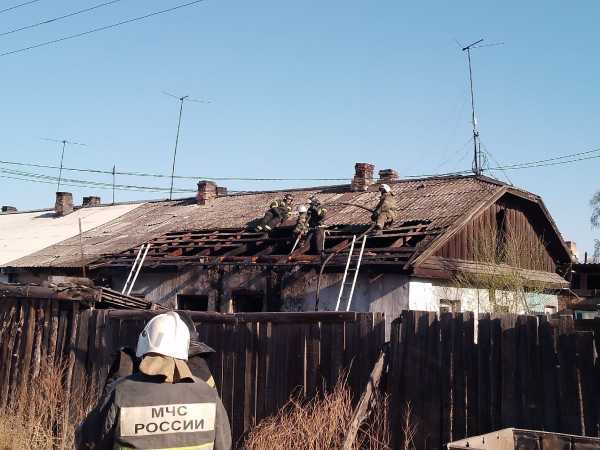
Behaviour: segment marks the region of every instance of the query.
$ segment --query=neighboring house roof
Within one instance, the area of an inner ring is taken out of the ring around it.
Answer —
[[[10,262],[38,252],[46,248],[79,234],[79,219],[81,219],[83,232],[87,232],[96,227],[119,217],[140,206],[141,202],[133,204],[124,204],[79,208],[69,215],[58,217],[52,209],[27,212],[21,212],[0,214],[0,266],[8,266]]]
[[[296,214],[284,225],[267,236],[249,231],[248,227],[265,212],[273,198],[281,196],[283,192],[260,192],[219,197],[210,201],[205,205],[197,205],[194,199],[153,202],[140,205],[132,211],[83,234],[85,261],[96,267],[106,266],[131,267],[141,243],[153,242],[144,267],[153,267],[213,262],[259,262],[290,264],[305,263],[320,264],[320,256],[295,253],[289,256],[293,241],[291,230]],[[463,223],[482,209],[506,194],[516,195],[538,204],[557,234],[559,242],[564,243],[539,197],[486,177],[464,176],[450,176],[390,182],[398,207],[397,219],[392,228],[379,237],[369,237],[364,263],[391,264],[404,269],[445,240]],[[353,235],[365,231],[371,222],[371,212],[363,208],[375,208],[379,198],[376,184],[366,192],[351,192],[348,185],[293,190],[295,205],[306,203],[311,196],[316,195],[329,212],[324,224],[328,229],[326,250],[331,253],[344,246]],[[11,267],[79,267],[81,263],[79,236],[51,246],[11,263]],[[341,256],[331,264],[344,264],[347,257]]]

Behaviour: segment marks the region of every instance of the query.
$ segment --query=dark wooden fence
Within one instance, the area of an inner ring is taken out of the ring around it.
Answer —
[[[600,436],[599,395],[600,366],[596,353],[599,335],[591,332],[577,332],[571,318],[552,320],[542,317],[505,315],[499,316],[482,315],[476,323],[472,314],[445,314],[438,318],[435,313],[405,311],[400,319],[392,323],[390,366],[387,385],[391,400],[391,418],[395,449],[403,448],[406,413],[410,404],[412,426],[416,428],[415,444],[418,449],[440,449],[447,442],[507,427],[516,427],[593,436]]]
[[[576,325],[571,319],[549,320],[544,317],[482,315],[476,323],[472,314],[444,314],[439,319],[435,313],[405,311],[400,319],[393,323],[385,385],[390,395],[390,420],[395,449],[402,448],[404,415],[409,404],[412,412],[411,425],[416,427],[416,449],[435,449],[450,441],[510,426],[593,436],[600,433],[600,363],[595,352],[600,346],[600,320]],[[230,417],[236,441],[255,422],[277,411],[294,391],[309,395],[332,386],[341,372],[350,366],[348,381],[355,396],[361,393],[384,340],[384,318],[381,314],[359,313],[277,313],[225,315],[191,312],[202,339],[217,350],[208,362]],[[0,300],[0,407],[11,404],[40,372],[45,361],[65,361],[65,387],[102,385],[114,350],[121,346],[135,346],[139,332],[152,312],[83,309],[78,301],[27,298]],[[586,331],[577,330],[584,325]]]
[[[310,395],[334,385],[339,375],[349,368],[348,381],[356,399],[363,389],[385,337],[384,315],[376,313],[257,313],[229,315],[190,312],[203,340],[217,351],[207,360],[231,421],[233,437],[237,441],[249,427],[262,418],[275,413],[295,393]],[[69,390],[74,386],[101,386],[107,374],[114,350],[124,346],[135,347],[139,333],[152,313],[144,311],[80,309],[78,301],[23,299],[3,299],[0,303],[0,407],[14,403],[33,377],[37,376],[46,360],[66,362],[65,384]]]

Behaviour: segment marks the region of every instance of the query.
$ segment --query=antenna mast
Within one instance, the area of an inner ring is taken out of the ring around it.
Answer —
[[[472,113],[472,127],[473,135],[474,155],[472,168],[474,173],[478,176],[482,174],[481,155],[481,149],[480,145],[479,134],[475,112],[474,94],[473,83],[472,69],[471,56],[470,52],[471,48],[481,43],[484,39],[481,39],[461,49],[467,52],[469,71],[470,89]]]
[[[62,175],[64,155],[67,144],[72,145],[86,146],[86,144],[70,141],[65,139],[59,140],[48,138],[41,138],[44,140],[58,143],[62,145],[61,150],[60,163],[58,180],[57,187],[57,192],[59,192],[62,179]]]
[[[210,103],[210,101],[193,99],[189,95],[181,96],[177,96],[167,92],[162,93],[166,95],[177,99],[180,103],[177,131],[174,150],[173,157],[172,167],[170,188],[169,195],[169,200],[172,200],[172,195],[173,189],[175,168],[178,145],[180,133],[183,109],[183,105],[185,101],[190,101],[198,103]]]

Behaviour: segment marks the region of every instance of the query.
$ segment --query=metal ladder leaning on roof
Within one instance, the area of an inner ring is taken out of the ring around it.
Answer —
[[[367,235],[365,234],[360,245],[360,249],[357,256],[356,264],[352,269],[351,266],[352,260],[355,255],[356,245],[356,235],[354,235],[351,244],[340,289],[337,300],[335,311],[339,311],[340,304],[343,297],[347,302],[346,311],[350,310],[351,303],[361,264],[367,237]],[[344,293],[349,289],[348,297],[344,297]],[[348,282],[348,274],[352,279],[352,281]]]
[[[144,262],[149,249],[151,245],[150,242],[146,244],[142,244],[130,271],[127,279],[121,293],[129,296],[131,292],[139,274],[141,268]],[[133,274],[133,279],[131,278]]]

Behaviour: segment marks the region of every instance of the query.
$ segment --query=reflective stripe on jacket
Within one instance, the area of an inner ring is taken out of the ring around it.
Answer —
[[[217,392],[199,379],[192,383],[150,383],[131,375],[116,384],[114,400],[117,414],[114,438],[115,448],[124,449],[212,449],[215,441],[215,429],[217,418]]]

